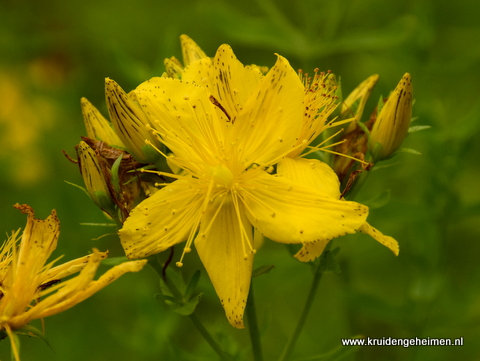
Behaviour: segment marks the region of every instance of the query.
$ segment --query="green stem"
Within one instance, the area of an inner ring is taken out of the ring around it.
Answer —
[[[230,355],[223,351],[221,347],[219,345],[214,339],[208,331],[203,324],[195,314],[196,313],[193,313],[189,316],[196,328],[211,347],[219,356],[222,360],[229,361],[233,361],[233,359]]]
[[[288,361],[295,347],[297,341],[302,331],[310,310],[312,305],[323,273],[321,272],[320,267],[320,263],[315,273],[307,299],[301,316],[296,327],[294,332],[291,337],[281,356],[280,361]]]
[[[361,189],[368,178],[370,174],[373,167],[374,166],[372,166],[369,171],[363,171],[357,178],[354,183],[352,187],[347,193],[345,197],[346,199],[350,200],[354,200],[358,194],[360,190]]]
[[[254,355],[254,361],[263,361],[263,356],[257,319],[254,298],[253,285],[251,285],[247,301],[246,314],[248,322],[252,347],[253,357]]]
[[[199,332],[216,353],[220,356],[221,360],[228,361],[233,361],[233,358],[229,354],[222,350],[220,346],[211,335],[196,315],[193,313],[188,315]],[[169,281],[167,274],[165,274],[165,280],[163,280],[163,271],[161,263],[158,260],[157,255],[150,257],[148,263],[158,275],[161,279],[160,282],[164,282],[172,294],[174,298],[179,301],[183,301],[184,297],[180,291],[170,279]]]

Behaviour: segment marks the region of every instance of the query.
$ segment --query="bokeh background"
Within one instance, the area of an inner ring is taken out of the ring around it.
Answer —
[[[78,168],[64,157],[62,150],[73,156],[81,135],[85,135],[79,101],[83,95],[107,115],[104,99],[104,77],[112,77],[127,90],[163,72],[163,59],[174,55],[181,58],[179,35],[188,34],[212,57],[220,44],[229,43],[242,62],[272,66],[276,52],[287,57],[294,68],[331,70],[341,76],[344,93],[373,73],[381,76],[366,110],[371,111],[379,97],[390,92],[406,71],[412,74],[415,100],[414,113],[417,125],[430,125],[432,129],[410,135],[404,146],[417,149],[422,155],[400,154],[387,162],[393,166],[372,173],[360,198],[372,207],[369,222],[399,241],[401,250],[398,258],[366,236],[356,235],[337,239],[334,246],[340,246],[341,275],[327,274],[323,279],[310,317],[293,356],[298,360],[324,353],[340,346],[340,339],[356,335],[402,338],[423,337],[464,338],[464,347],[365,347],[347,356],[345,360],[480,360],[480,236],[480,141],[480,2],[468,0],[410,0],[401,1],[359,0],[300,1],[246,0],[237,3],[224,0],[128,0],[120,1],[0,0],[0,227],[5,233],[24,226],[26,217],[11,207],[15,202],[31,204],[41,218],[56,208],[63,226],[56,255],[65,254],[65,261],[86,254],[93,246],[119,257],[123,253],[114,234],[112,228],[84,225],[80,223],[105,223],[105,217],[81,191],[64,182],[82,183]],[[148,268],[137,274],[129,274],[71,310],[44,320],[53,351],[39,339],[22,337],[22,360],[208,360],[216,358],[188,319],[169,311],[154,295],[158,292],[158,279]],[[266,360],[275,360],[296,324],[312,277],[310,268],[292,259],[284,247],[269,241],[256,257],[256,265],[275,264],[275,270],[254,280],[255,291]],[[246,360],[250,358],[248,332],[230,328],[206,275],[203,271],[199,289],[205,293],[197,314],[223,345]],[[203,268],[193,252],[186,261],[187,272]],[[0,359],[8,359],[11,351],[8,340],[0,341]]]

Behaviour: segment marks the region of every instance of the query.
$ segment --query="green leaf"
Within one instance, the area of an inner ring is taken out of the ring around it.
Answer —
[[[380,208],[384,206],[390,201],[391,197],[391,189],[385,189],[380,192],[375,195],[375,196],[364,202],[370,209],[376,209]]]
[[[129,259],[127,257],[123,256],[121,257],[117,257],[107,258],[101,261],[101,264],[109,266],[114,266],[119,265],[125,262],[129,261]]]
[[[194,312],[196,307],[201,300],[203,296],[203,293],[201,293],[195,297],[192,298],[179,307],[174,309],[174,312],[181,315],[185,316],[189,316],[190,315]]]
[[[81,190],[90,198],[90,196],[86,189],[83,187],[71,182],[64,180],[64,182]]]
[[[410,148],[401,148],[396,152],[407,153],[413,154],[416,155],[421,155],[423,154],[418,151],[414,149]]]
[[[252,272],[252,278],[260,276],[268,273],[273,269],[276,267],[273,265],[265,265],[257,268]]]
[[[408,131],[409,134],[413,133],[427,129],[429,129],[432,127],[428,125],[418,125],[416,126],[411,126]]]
[[[30,336],[34,336],[39,338],[43,341],[54,351],[53,347],[51,345],[48,341],[44,334],[39,330],[36,328],[28,324],[24,326],[14,331],[19,334],[23,334],[24,331],[26,335]]]

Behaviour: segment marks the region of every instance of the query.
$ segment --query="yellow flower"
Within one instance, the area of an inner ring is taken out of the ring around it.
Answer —
[[[234,327],[243,328],[243,315],[249,290],[254,252],[253,227],[276,242],[305,244],[356,232],[366,220],[368,208],[358,203],[338,200],[291,180],[271,174],[273,166],[288,154],[307,145],[298,143],[305,111],[304,103],[305,93],[303,84],[286,59],[279,56],[274,67],[264,76],[257,67],[243,66],[236,58],[229,46],[223,45],[218,50],[214,59],[206,58],[195,61],[186,68],[181,81],[169,78],[155,78],[142,84],[133,92],[162,143],[173,153],[167,158],[184,171],[180,175],[160,173],[176,179],[138,205],[131,213],[120,232],[121,241],[128,258],[139,258],[160,252],[182,241],[187,240],[182,258],[177,264],[181,266],[185,254],[191,251],[193,242],[225,310],[228,320]],[[312,114],[322,117],[321,109],[311,109]]]
[[[56,247],[60,228],[58,219],[54,210],[45,220],[35,218],[33,210],[27,205],[18,205],[14,207],[28,215],[26,227],[19,240],[19,230],[13,233],[0,249],[0,331],[4,331],[10,336],[15,359],[19,361],[19,352],[14,341],[13,331],[27,325],[30,321],[50,316],[68,309],[89,297],[96,292],[115,280],[126,272],[137,272],[144,266],[145,260],[124,263],[111,269],[94,282],[93,278],[100,263],[107,255],[94,249],[93,254],[53,267],[56,260],[46,263],[51,254]],[[64,281],[61,279],[78,272],[77,276]]]
[[[379,114],[372,129],[369,142],[369,149],[375,161],[379,161],[391,157],[394,153],[401,145],[408,132],[412,113],[412,93],[411,76],[407,72],[400,81],[397,86],[384,105]]]

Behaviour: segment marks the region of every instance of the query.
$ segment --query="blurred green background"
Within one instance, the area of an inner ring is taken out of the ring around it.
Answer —
[[[337,238],[343,274],[324,276],[310,317],[293,356],[300,359],[339,347],[341,338],[357,335],[402,338],[423,337],[464,338],[464,347],[363,347],[346,360],[480,360],[480,242],[480,167],[480,101],[480,1],[450,0],[361,1],[357,0],[302,1],[246,0],[241,3],[220,0],[35,1],[0,0],[0,225],[5,232],[24,227],[26,217],[11,207],[16,202],[30,204],[41,218],[56,208],[63,227],[56,255],[65,254],[65,261],[86,254],[93,246],[119,257],[123,254],[115,235],[99,238],[113,229],[79,225],[85,222],[106,222],[102,214],[82,192],[63,181],[83,184],[76,165],[65,160],[62,150],[72,155],[81,135],[85,135],[79,100],[84,95],[105,114],[104,77],[114,78],[126,91],[163,71],[163,59],[174,55],[181,59],[179,35],[188,34],[212,57],[220,44],[229,43],[242,63],[272,66],[276,52],[287,57],[294,68],[331,70],[340,75],[345,93],[373,73],[381,76],[368,105],[370,113],[379,97],[392,90],[405,72],[412,73],[417,124],[431,125],[432,129],[411,135],[404,145],[422,152],[421,157],[402,153],[388,162],[395,166],[372,173],[360,198],[366,203],[383,192],[390,191],[390,201],[380,208],[372,208],[368,222],[399,240],[401,252],[398,258],[365,235]],[[71,310],[46,319],[46,332],[54,351],[38,339],[22,337],[22,360],[209,360],[216,357],[187,318],[172,313],[153,296],[159,290],[154,273],[148,268],[137,274],[129,274]],[[256,257],[256,265],[273,264],[277,267],[269,274],[253,280],[266,361],[276,359],[296,324],[312,277],[308,267],[291,258],[283,246],[269,241]],[[250,358],[248,331],[231,329],[204,271],[199,288],[206,294],[199,306],[199,316],[222,343],[246,360]],[[187,271],[202,267],[193,251],[186,260]],[[0,341],[0,359],[9,359],[10,349],[8,340]]]

